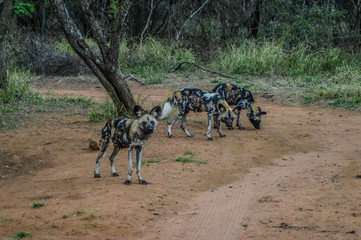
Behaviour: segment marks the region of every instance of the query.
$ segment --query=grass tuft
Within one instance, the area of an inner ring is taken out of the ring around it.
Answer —
[[[43,96],[30,87],[31,77],[28,72],[22,72],[18,70],[14,70],[13,72],[9,73],[8,79],[4,86],[0,95],[0,113],[7,113],[17,111],[25,106],[33,105],[43,103]]]
[[[151,38],[142,44],[135,44],[129,47],[127,46],[126,41],[122,42],[120,49],[119,61],[120,67],[125,72],[129,72],[138,75],[146,79],[146,83],[151,84],[161,84],[165,76],[175,65],[175,63],[182,61],[196,61],[194,54],[191,50],[183,47],[164,43]],[[183,71],[189,70],[190,68],[185,67]]]
[[[33,238],[32,234],[25,232],[17,232],[12,238],[8,238],[8,240],[13,240],[28,239],[33,239]]]
[[[32,208],[37,209],[35,208],[40,208],[45,206],[45,203],[33,203],[32,206]]]
[[[197,165],[204,164],[208,164],[208,161],[202,161],[194,159],[195,154],[193,152],[187,151],[183,154],[186,156],[182,157],[179,157],[173,160],[173,161],[178,162],[180,162],[184,164],[185,163],[196,163]]]

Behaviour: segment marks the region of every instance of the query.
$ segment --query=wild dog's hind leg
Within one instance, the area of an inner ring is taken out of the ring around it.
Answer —
[[[136,153],[136,173],[138,177],[139,181],[139,185],[140,184],[146,185],[147,183],[142,177],[140,173],[141,169],[142,150],[144,145],[142,144],[140,145],[135,147]]]
[[[186,120],[188,113],[189,112],[185,112],[182,116],[182,120],[181,127],[188,137],[192,137],[195,135],[190,134],[187,129],[186,126]]]
[[[181,115],[179,112],[178,114],[171,118],[168,122],[168,136],[171,138],[175,137],[174,136],[171,131],[172,129],[172,127],[174,123]]]
[[[94,172],[94,177],[96,178],[100,178],[100,172],[99,174],[100,165],[101,161],[104,156],[106,152],[106,150],[109,144],[110,139],[110,135],[105,134],[103,129],[103,132],[102,143],[100,151],[96,160],[96,166]]]
[[[222,133],[221,128],[221,123],[219,119],[219,114],[214,114],[214,125],[217,130],[218,134],[219,132],[220,137],[225,137],[226,135]]]
[[[213,115],[213,113],[208,113],[208,121],[207,134],[208,140],[213,140],[211,136],[211,127]]]
[[[128,175],[126,181],[125,180],[124,184],[129,185],[131,184],[132,178],[132,166],[133,150],[134,146],[132,144],[130,147],[129,145],[128,152]]]
[[[111,170],[111,174],[114,178],[115,177],[120,175],[116,172],[114,165],[114,159],[115,157],[118,153],[120,149],[119,147],[115,146],[114,145],[114,149],[112,154],[111,155],[109,160],[110,160]]]

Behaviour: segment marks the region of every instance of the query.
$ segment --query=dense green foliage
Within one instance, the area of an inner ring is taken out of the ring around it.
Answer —
[[[152,84],[157,84],[161,83],[166,74],[173,68],[177,62],[184,61],[197,61],[191,49],[185,48],[163,43],[154,39],[150,39],[143,44],[135,44],[128,48],[125,41],[124,41],[120,51],[120,56],[119,60],[120,68],[125,70],[123,72],[130,72],[139,75],[147,80],[147,83]]]
[[[24,72],[17,70],[15,70],[9,74],[8,77],[9,78],[4,87],[0,96],[0,113],[11,112],[19,110],[27,106],[37,104],[43,101],[43,99],[41,95],[32,89],[29,85],[31,80],[30,76],[28,72]]]
[[[201,2],[187,0],[182,4],[175,1],[159,1],[153,10],[153,18],[146,27],[150,7],[150,1],[141,0],[131,5],[124,27],[124,38],[121,42],[119,56],[119,67],[124,75],[131,74],[148,84],[162,84],[167,74],[181,61],[194,62],[208,68],[234,76],[234,82],[255,92],[279,85],[286,87],[295,94],[303,97],[306,103],[325,101],[334,106],[342,106],[355,109],[361,105],[361,77],[360,44],[361,34],[360,27],[361,17],[358,11],[361,5],[358,1],[287,1],[283,0],[227,1],[210,1],[189,20],[189,16],[201,7]],[[51,4],[43,5],[44,1],[16,0],[14,7],[15,16],[17,21],[9,44],[8,79],[0,94],[0,127],[7,125],[6,114],[21,110],[25,111],[46,112],[51,111],[51,106],[61,106],[74,103],[90,109],[89,118],[94,121],[100,121],[119,116],[112,103],[97,104],[90,99],[53,96],[44,97],[30,88],[31,74],[72,75],[91,72],[73,50],[58,28],[52,25],[56,21]],[[92,30],[87,28],[87,24],[78,1],[66,1],[71,15],[84,33],[87,42],[94,52],[99,53],[98,45],[92,38]],[[100,21],[111,22],[112,18],[102,12],[114,13],[117,9],[113,1],[98,4],[93,0],[90,8],[95,12],[99,12],[94,16]],[[183,65],[180,71],[186,76],[199,75],[200,70],[191,65]],[[226,81],[216,75],[210,84],[216,84]],[[274,82],[278,77],[282,78],[282,84]],[[255,77],[264,80],[252,82]],[[105,23],[104,32],[110,31]]]
[[[211,64],[213,68],[229,74],[236,75],[277,76],[286,77],[289,81],[289,85],[310,89],[310,93],[304,95],[305,99],[309,102],[321,100],[329,100],[332,105],[341,105],[352,108],[359,106],[361,102],[361,64],[359,55],[348,53],[339,48],[330,48],[314,50],[304,45],[299,45],[291,49],[284,49],[282,43],[247,41],[239,46],[233,45],[226,49],[219,49],[216,58]]]

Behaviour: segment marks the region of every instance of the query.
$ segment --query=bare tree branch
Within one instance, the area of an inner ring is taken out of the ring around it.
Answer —
[[[181,28],[178,32],[176,36],[176,41],[179,41],[179,38],[181,33],[183,29],[190,20],[191,19],[199,12],[200,12],[205,5],[210,1],[208,0],[206,0],[202,5],[201,7],[197,9],[194,13],[192,13],[184,23]]]
[[[145,83],[136,78],[131,74],[126,75],[128,76],[124,76],[124,79],[126,79],[130,77],[130,80],[132,80],[141,84],[142,85],[147,85]]]
[[[117,7],[117,12],[115,16],[115,18],[110,29],[111,29],[110,36],[110,49],[109,56],[114,62],[114,63],[118,61],[119,57],[120,40],[122,35],[121,36],[121,31],[125,22],[126,16],[127,18],[128,13],[131,3],[129,0],[125,0],[121,1],[116,1],[118,2]]]
[[[206,68],[195,63],[191,62],[179,62],[176,67],[175,67],[173,71],[179,70],[182,65],[185,64],[190,64],[195,66],[205,71],[220,75],[224,77],[234,79],[234,77],[223,73],[219,72],[209,69]]]
[[[151,9],[149,14],[148,17],[146,24],[141,34],[140,43],[141,44],[142,44],[144,36],[145,33],[149,26],[150,21],[154,8],[154,0],[152,0],[151,3]]]
[[[89,4],[87,1],[81,0],[83,1],[80,1],[82,9],[84,13],[86,19],[90,24],[91,22],[91,29],[93,33],[95,39],[98,45],[102,55],[105,56],[109,51],[109,49],[106,43],[106,42],[102,28],[99,24],[99,22],[97,21],[92,13],[89,8]]]

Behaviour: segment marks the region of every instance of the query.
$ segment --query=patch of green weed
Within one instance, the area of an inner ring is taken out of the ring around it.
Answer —
[[[100,104],[97,108],[91,107],[91,109],[89,115],[88,115],[90,120],[94,122],[102,122],[107,120],[112,119],[119,117],[119,115],[115,105],[111,102],[107,101],[103,104]]]
[[[32,234],[25,232],[17,232],[13,237],[8,239],[8,240],[12,240],[27,239],[31,239],[33,238]]]
[[[191,50],[182,46],[163,42],[151,38],[142,44],[135,44],[128,46],[124,40],[120,47],[119,62],[120,67],[123,71],[139,75],[146,79],[146,83],[151,84],[158,84],[162,83],[165,76],[175,65],[178,62],[185,61],[192,62],[196,62],[196,58]],[[188,71],[193,68],[189,66],[185,66],[181,71]]]
[[[210,81],[210,83],[215,84],[221,84],[224,82],[222,80],[218,79],[214,79]]]
[[[199,165],[202,164],[208,164],[208,161],[202,161],[194,159],[195,154],[192,152],[188,151],[183,154],[186,156],[182,157],[179,157],[173,160],[173,161],[177,162],[186,163],[195,163]]]
[[[45,206],[45,203],[33,203],[32,206],[32,208],[37,209],[35,208],[40,208]]]

